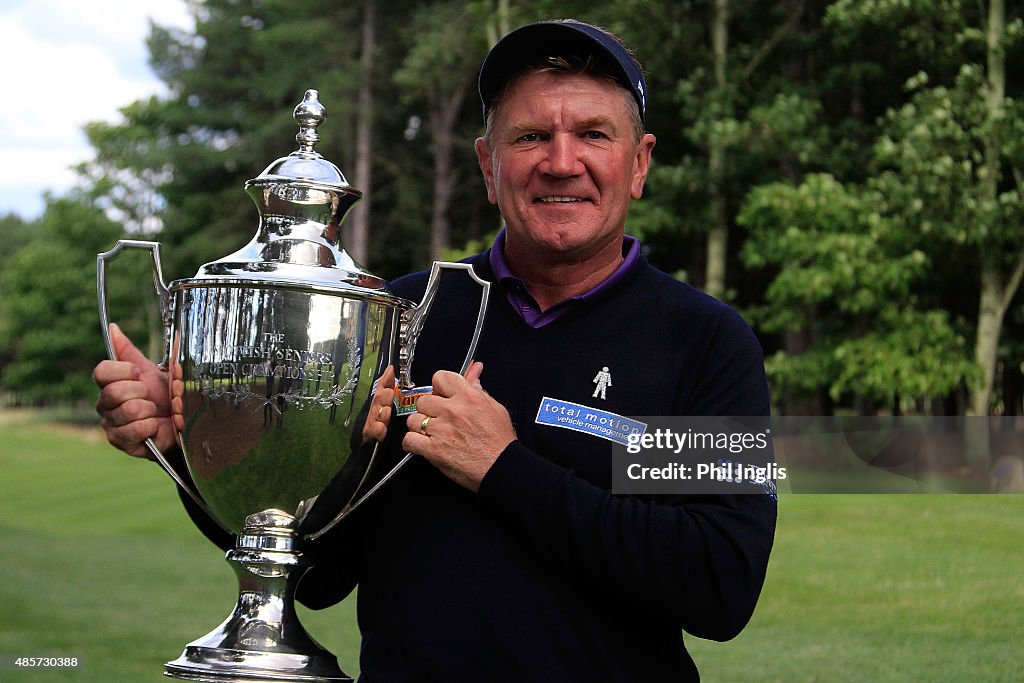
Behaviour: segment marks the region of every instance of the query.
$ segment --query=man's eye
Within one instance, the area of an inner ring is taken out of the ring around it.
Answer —
[[[541,139],[539,133],[528,133],[520,136],[520,137],[516,139],[520,142],[536,142]]]
[[[607,136],[604,132],[597,130],[590,130],[585,133],[585,138],[592,140],[602,140],[607,138]]]

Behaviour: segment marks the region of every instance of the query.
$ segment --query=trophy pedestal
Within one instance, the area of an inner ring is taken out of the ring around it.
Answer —
[[[278,683],[285,681],[349,683],[353,680],[342,672],[335,656],[320,646],[305,632],[294,609],[294,593],[299,580],[310,567],[309,561],[294,548],[298,537],[293,529],[294,517],[277,510],[270,510],[248,516],[234,548],[226,556],[237,576],[239,584],[239,598],[231,615],[215,630],[188,645],[178,659],[165,664],[165,676],[181,680],[209,683]]]

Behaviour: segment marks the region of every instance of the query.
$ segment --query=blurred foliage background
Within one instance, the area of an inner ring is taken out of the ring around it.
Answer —
[[[368,269],[389,278],[486,246],[500,226],[500,215],[487,202],[471,144],[483,130],[474,76],[490,45],[509,29],[532,20],[571,16],[606,27],[632,45],[647,71],[649,128],[659,138],[645,198],[634,205],[626,230],[641,238],[650,262],[737,306],[751,322],[764,345],[777,414],[819,415],[838,413],[1017,415],[1024,413],[1024,301],[1019,294],[1024,267],[1024,114],[1020,100],[1024,61],[1022,3],[1005,0],[746,0],[530,0],[392,1],[185,0],[195,19],[194,32],[153,25],[148,43],[153,67],[169,88],[169,96],[125,103],[123,123],[86,126],[96,159],[81,166],[78,189],[50,200],[39,221],[0,216],[0,401],[6,406],[92,402],[90,368],[104,356],[95,310],[95,256],[123,236],[161,241],[167,280],[191,276],[200,264],[231,252],[251,238],[259,217],[241,185],[295,147],[291,112],[306,88],[316,88],[329,111],[318,150],[341,168],[366,198],[346,223],[345,245]],[[110,311],[131,336],[159,351],[159,315],[145,257],[110,268]]]

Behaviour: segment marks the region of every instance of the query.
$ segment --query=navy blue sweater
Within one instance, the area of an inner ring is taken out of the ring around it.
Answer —
[[[760,347],[747,324],[729,307],[649,266],[642,258],[618,284],[539,329],[529,327],[511,307],[498,286],[493,291],[476,359],[484,361],[483,387],[509,410],[518,435],[486,475],[477,495],[459,487],[417,457],[333,531],[308,547],[317,564],[300,586],[298,598],[312,608],[326,607],[345,597],[358,582],[358,619],[363,637],[361,663],[363,683],[410,681],[697,681],[698,672],[684,645],[681,631],[718,641],[734,637],[750,619],[763,582],[774,533],[777,505],[769,495],[691,495],[632,497],[611,494],[611,442],[593,435],[536,422],[543,397],[578,403],[625,416],[710,415],[768,415],[769,400]],[[459,273],[445,278],[418,345],[413,367],[416,383],[427,384],[436,369],[459,369],[477,308],[479,288]],[[426,284],[425,272],[395,281],[395,294],[418,301]],[[603,399],[593,397],[596,373],[607,367],[613,379]],[[470,260],[481,278],[493,279],[486,252]],[[386,444],[397,459],[402,427],[396,424]]]

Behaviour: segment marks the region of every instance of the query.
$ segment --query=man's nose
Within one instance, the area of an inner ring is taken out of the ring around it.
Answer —
[[[580,158],[578,142],[572,134],[556,134],[551,138],[545,163],[544,172],[557,177],[570,177],[582,173],[583,165]]]

